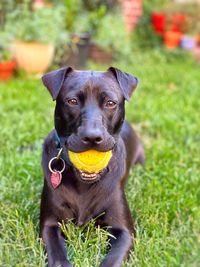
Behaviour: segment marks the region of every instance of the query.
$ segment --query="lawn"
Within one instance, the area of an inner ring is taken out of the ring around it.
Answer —
[[[126,188],[126,192],[130,207],[137,226],[137,236],[135,240],[135,249],[128,262],[124,263],[124,267],[146,267],[170,266],[200,267],[200,139],[200,66],[183,53],[154,52],[139,52],[131,58],[122,60],[114,65],[140,78],[140,85],[127,106],[127,119],[134,125],[141,137],[145,146],[146,156],[146,163],[145,168],[138,166],[132,170]],[[0,267],[15,266],[20,267],[45,266],[45,257],[38,236],[38,224],[40,197],[43,181],[40,163],[43,139],[53,126],[53,109],[54,105],[48,93],[39,80],[27,78],[17,79],[0,84],[0,171],[1,175],[0,184]],[[71,223],[63,229],[66,235],[70,258],[75,267],[97,267],[106,250],[106,230],[94,229],[94,221],[79,229]],[[105,69],[105,67],[90,64],[89,68]]]

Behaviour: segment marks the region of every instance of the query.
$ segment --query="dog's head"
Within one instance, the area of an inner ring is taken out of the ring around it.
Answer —
[[[70,67],[67,67],[45,74],[42,78],[44,84],[47,88],[52,96],[53,100],[56,100],[55,117],[55,128],[59,136],[65,138],[66,142],[65,143],[66,148],[75,152],[80,152],[92,149],[100,151],[107,151],[113,149],[117,141],[118,136],[124,120],[125,111],[124,106],[124,100],[128,100],[136,87],[138,82],[137,78],[136,78],[131,75],[121,71],[117,68],[111,67],[105,72],[91,71],[82,71],[74,70]]]

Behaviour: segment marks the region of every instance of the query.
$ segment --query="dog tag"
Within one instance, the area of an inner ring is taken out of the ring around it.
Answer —
[[[54,169],[52,173],[51,171],[50,177],[52,185],[54,189],[58,187],[60,185],[62,178],[62,173],[59,171],[55,170]]]

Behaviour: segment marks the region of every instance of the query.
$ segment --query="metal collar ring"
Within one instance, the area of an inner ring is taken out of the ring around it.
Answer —
[[[55,160],[61,160],[62,164],[63,164],[63,168],[58,172],[62,173],[64,171],[65,167],[65,162],[62,158],[54,157],[49,161],[48,167],[50,171],[50,172],[55,174],[57,171],[53,170],[51,164],[52,166],[52,162]]]

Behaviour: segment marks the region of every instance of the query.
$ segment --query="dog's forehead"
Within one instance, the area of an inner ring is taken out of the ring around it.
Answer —
[[[68,91],[75,90],[87,90],[89,87],[92,91],[92,89],[107,90],[115,92],[117,95],[121,96],[121,91],[118,83],[113,75],[108,72],[98,71],[82,71],[76,70],[72,72],[71,72],[64,82],[64,86]]]
[[[71,72],[69,78],[71,79],[67,79],[69,83],[78,82],[79,80],[80,84],[83,84],[91,82],[95,82],[97,79],[100,80],[104,79],[104,76],[105,72],[101,71],[96,71],[84,70],[86,71],[78,70],[73,70],[75,71]]]

